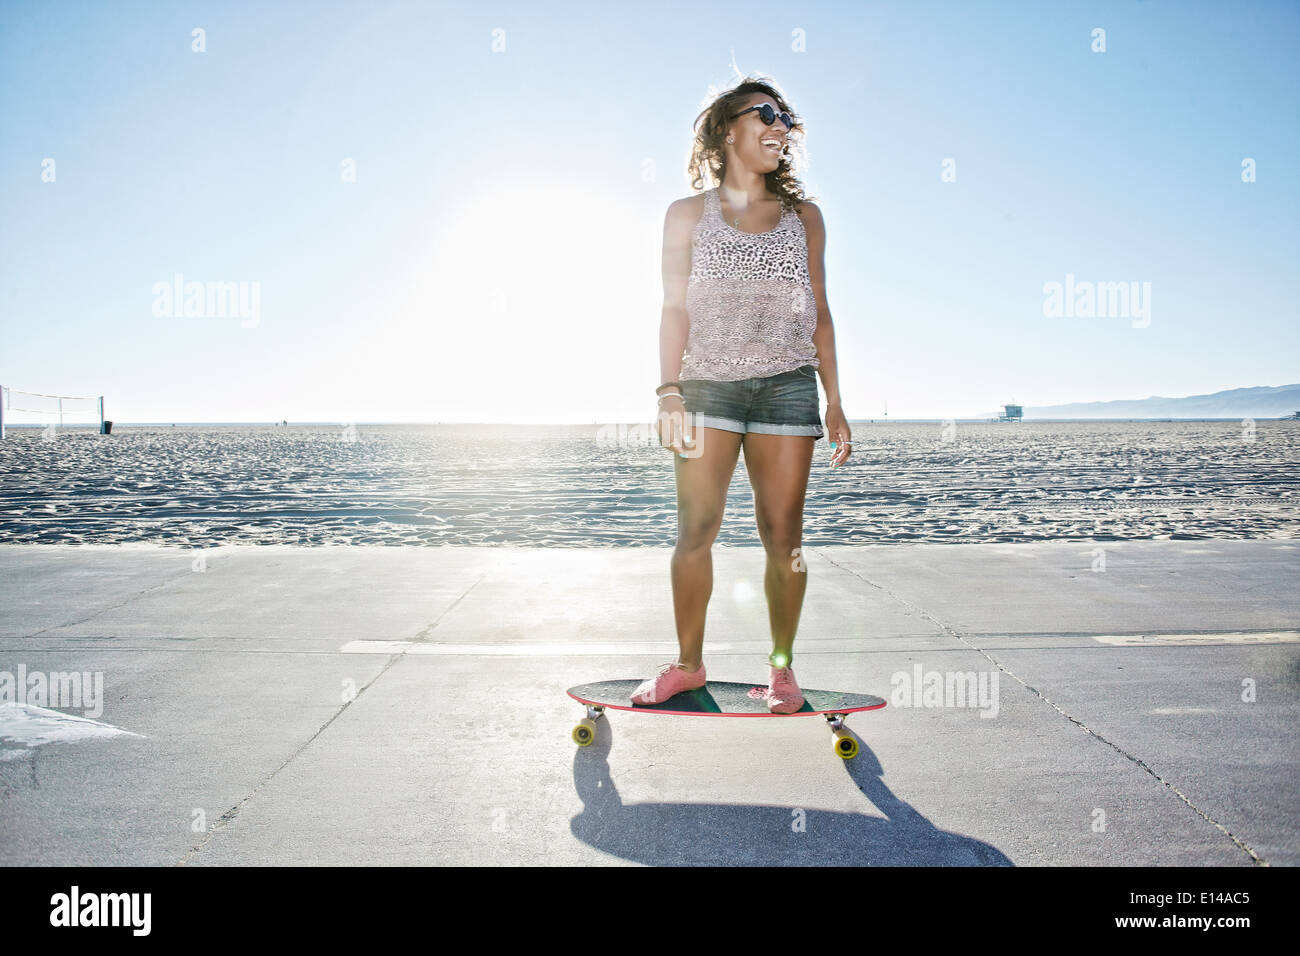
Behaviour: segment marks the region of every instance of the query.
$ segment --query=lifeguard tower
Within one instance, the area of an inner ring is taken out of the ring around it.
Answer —
[[[1014,404],[1005,404],[1003,414],[998,417],[997,421],[1002,422],[1021,422],[1023,417],[1023,410],[1022,406]]]

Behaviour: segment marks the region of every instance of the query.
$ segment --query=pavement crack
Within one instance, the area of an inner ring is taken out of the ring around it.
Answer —
[[[42,635],[54,630],[71,627],[85,623],[105,613],[125,606],[137,600],[144,595],[164,587],[176,580],[190,575],[194,571],[187,571],[145,588],[117,603],[100,608],[80,619],[53,624],[45,628],[24,636],[29,639]]]
[[[353,699],[345,702],[322,726],[287,757],[276,769],[272,771],[240,801],[222,814],[217,821],[206,832],[202,841],[190,849],[176,865],[185,866],[211,842],[214,835],[234,822],[243,808],[287,766],[310,746],[318,737],[371,687],[399,660],[405,655],[405,650],[390,655],[388,660],[376,675],[360,688]],[[467,587],[454,601],[413,639],[417,642],[422,640],[436,628],[439,622],[494,570],[495,565]]]
[[[1146,762],[1090,728],[1080,720],[1067,712],[1036,688],[1032,687],[983,649],[973,643],[964,635],[940,620],[923,608],[909,601],[882,585],[870,580],[851,568],[845,567],[819,551],[811,552],[838,569],[852,575],[868,585],[882,592],[898,603],[912,610],[930,622],[942,632],[982,657],[1063,717],[1097,740],[1135,764],[1173,793],[1198,815],[1229,839],[1258,865],[1269,866],[1252,848],[1198,806],[1176,785],[1163,777]]]
[[[302,753],[344,713],[398,661],[404,656],[404,651],[391,655],[379,672],[357,691],[356,695],[352,700],[344,702],[340,708],[306,740],[235,805],[222,813],[217,822],[208,828],[202,841],[193,847],[177,862],[177,866],[185,866],[208,845],[215,834],[233,823],[243,808],[283,770]]]
[[[462,600],[496,569],[497,565],[485,571],[472,583],[430,623],[420,632],[411,639],[413,643],[427,643],[428,636],[433,632],[444,617],[457,607]]]

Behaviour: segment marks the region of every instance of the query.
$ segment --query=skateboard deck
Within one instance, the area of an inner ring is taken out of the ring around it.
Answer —
[[[625,679],[584,684],[568,689],[567,695],[587,707],[587,717],[574,728],[572,738],[580,746],[587,746],[595,740],[596,723],[606,709],[668,715],[777,718],[823,714],[834,733],[835,753],[847,760],[857,755],[857,741],[848,733],[844,723],[846,716],[851,713],[880,709],[887,705],[884,699],[872,695],[801,688],[805,701],[801,709],[791,714],[773,714],[766,705],[767,687],[744,683],[710,681],[704,687],[682,692],[662,702],[651,705],[634,704],[629,697],[642,680]]]

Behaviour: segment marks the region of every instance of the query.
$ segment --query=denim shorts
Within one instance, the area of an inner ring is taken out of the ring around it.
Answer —
[[[815,365],[804,366],[769,377],[726,381],[696,379],[679,381],[684,403],[691,425],[715,428],[733,432],[823,437],[819,408],[819,395]]]

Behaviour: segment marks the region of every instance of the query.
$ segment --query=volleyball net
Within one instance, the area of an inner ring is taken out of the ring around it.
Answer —
[[[0,439],[4,438],[6,429],[13,426],[46,427],[77,427],[92,426],[104,433],[104,396],[91,397],[58,395],[25,391],[0,384]]]

